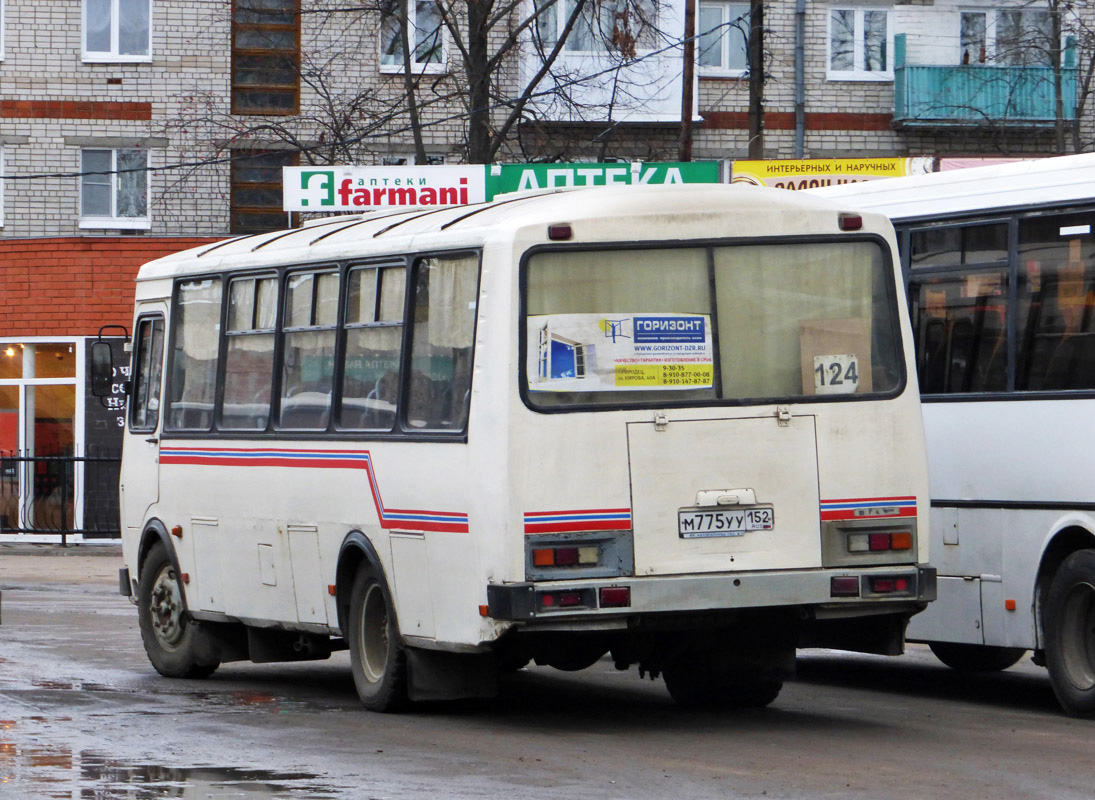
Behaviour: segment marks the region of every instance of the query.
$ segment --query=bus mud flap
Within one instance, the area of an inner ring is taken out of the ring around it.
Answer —
[[[416,648],[407,648],[408,694],[410,701],[448,700],[496,697],[498,690],[496,665],[493,653],[479,654],[450,653]]]

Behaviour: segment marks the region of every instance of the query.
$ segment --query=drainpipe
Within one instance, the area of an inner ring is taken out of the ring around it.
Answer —
[[[804,50],[805,32],[806,0],[796,0],[795,20],[794,65],[795,70],[794,89],[795,145],[795,157],[799,159],[804,158],[805,122],[805,54]]]

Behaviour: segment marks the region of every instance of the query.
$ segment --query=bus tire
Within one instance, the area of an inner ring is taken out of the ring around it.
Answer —
[[[219,662],[203,663],[197,659],[200,629],[186,616],[182,590],[175,567],[164,544],[158,542],[150,550],[141,571],[138,593],[139,624],[146,653],[155,670],[165,677],[178,678],[206,678],[219,667]]]
[[[733,708],[742,709],[753,709],[766,707],[776,699],[782,690],[783,683],[781,679],[767,676],[751,675],[739,671],[724,669],[713,653],[693,652],[686,656],[678,658],[664,668],[663,677],[669,694],[677,704],[683,708],[696,710]]]
[[[363,705],[372,711],[389,712],[398,710],[407,703],[407,678],[406,655],[388,589],[370,563],[364,562],[358,567],[351,592],[347,638],[355,687]]]
[[[1019,648],[945,642],[930,642],[929,646],[933,653],[943,664],[959,672],[985,672],[1002,671],[1012,666],[1020,660],[1027,650]]]
[[[1045,659],[1054,692],[1063,709],[1070,715],[1078,717],[1095,717],[1095,550],[1088,549],[1074,552],[1064,560],[1053,579],[1046,604],[1043,623],[1046,637]]]

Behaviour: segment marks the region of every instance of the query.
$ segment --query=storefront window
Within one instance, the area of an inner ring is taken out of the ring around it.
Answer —
[[[15,341],[0,343],[0,532],[47,532],[72,530],[77,527],[75,516],[77,501],[73,457],[76,453],[79,430],[76,423],[77,391],[77,347],[75,342],[51,342]]]

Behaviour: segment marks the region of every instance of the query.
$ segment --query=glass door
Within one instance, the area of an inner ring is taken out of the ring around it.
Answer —
[[[67,532],[77,528],[78,490],[75,458],[82,432],[76,422],[78,412],[77,363],[83,359],[75,341],[28,341],[0,342],[0,533],[41,534]]]

